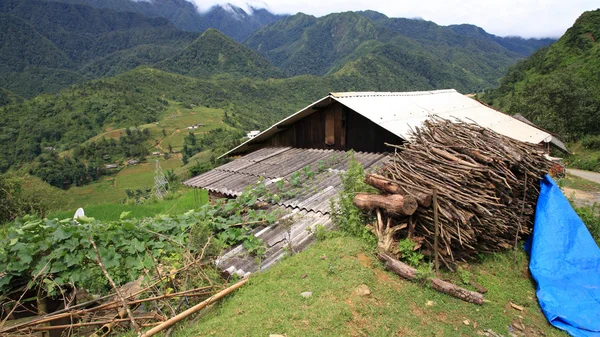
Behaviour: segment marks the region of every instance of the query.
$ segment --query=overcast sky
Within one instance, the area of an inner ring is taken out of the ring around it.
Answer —
[[[385,14],[390,17],[421,18],[443,25],[466,23],[473,24],[484,28],[487,32],[502,36],[514,35],[526,37],[559,37],[571,26],[579,15],[585,11],[600,8],[600,1],[596,0],[498,0],[494,1],[484,0],[350,0],[233,0],[226,1],[212,0],[188,0],[195,3],[202,9],[206,9],[215,4],[228,2],[243,8],[247,8],[247,4],[266,8],[275,13],[294,14],[298,12],[320,16],[335,12],[363,10],[371,9]]]

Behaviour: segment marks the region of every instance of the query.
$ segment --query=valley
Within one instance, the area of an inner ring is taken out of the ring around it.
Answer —
[[[528,177],[528,172],[547,172],[541,152],[563,159],[551,169],[568,172],[555,180],[592,242],[600,242],[600,216],[597,202],[600,185],[569,173],[570,168],[600,173],[600,9],[585,11],[561,37],[526,38],[496,35],[468,22],[443,25],[420,18],[395,17],[371,10],[338,11],[318,16],[301,12],[285,14],[254,5],[216,4],[208,8],[187,0],[0,0],[0,305],[0,333],[22,333],[21,324],[41,331],[60,322],[34,324],[59,309],[71,313],[70,334],[89,335],[97,331],[129,336],[159,326],[196,305],[206,305],[195,318],[165,329],[167,336],[215,335],[434,336],[567,336],[546,321],[523,245],[531,235],[543,173]],[[500,124],[469,133],[431,131],[430,147],[407,148],[414,139],[405,135],[423,115],[446,112],[449,117],[476,110]],[[487,300],[476,305],[438,292],[431,286],[437,278]],[[504,126],[544,140],[507,142],[500,153],[478,139],[498,131],[497,141],[512,138]],[[380,201],[391,196],[403,209],[396,214],[383,206],[361,209],[354,199],[359,193]],[[414,271],[413,282],[401,280],[378,253],[389,253]],[[425,158],[398,175],[402,151],[416,151],[409,158]],[[248,140],[247,132],[273,128],[230,156],[222,155]],[[387,188],[367,183],[377,169]],[[549,139],[565,141],[568,153],[548,143]],[[438,163],[446,163],[449,174],[437,176]],[[511,220],[490,220],[485,214],[502,214]],[[79,312],[68,308],[73,303],[88,305]],[[370,144],[394,139],[394,147]],[[76,209],[83,208],[86,214],[73,221]],[[511,119],[517,113],[532,124]],[[227,299],[212,303],[226,291]],[[414,95],[413,101],[393,100]],[[473,181],[460,180],[468,172]],[[301,109],[302,113],[278,123]],[[473,256],[459,255],[462,248]]]

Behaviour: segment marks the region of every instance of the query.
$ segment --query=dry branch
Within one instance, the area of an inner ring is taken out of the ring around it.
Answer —
[[[460,299],[464,301],[480,305],[483,305],[483,295],[457,286],[453,284],[442,280],[438,278],[430,278],[428,279],[433,289]],[[415,280],[417,277],[417,270],[395,259],[389,255],[381,252],[378,256],[380,260],[385,262],[385,268],[402,277],[411,280]]]
[[[387,144],[396,150],[390,161],[375,174],[367,175],[365,182],[386,194],[385,198],[399,195],[416,197],[419,206],[410,218],[397,212],[388,212],[396,225],[409,224],[409,231],[398,231],[396,241],[408,237],[419,242],[421,253],[432,257],[436,255],[443,264],[450,269],[456,261],[466,261],[476,257],[480,253],[500,251],[512,248],[517,241],[530,233],[533,225],[532,217],[539,193],[539,181],[547,173],[551,163],[545,159],[536,146],[511,139],[475,124],[448,120],[434,117],[412,132],[409,143],[401,146]],[[428,197],[435,188],[437,190],[439,235],[438,254],[434,254],[435,229],[434,208],[427,204],[427,199],[419,197],[419,192]],[[364,202],[362,209],[371,211],[372,207],[386,209],[386,205]],[[393,255],[399,257],[393,250],[386,250]]]

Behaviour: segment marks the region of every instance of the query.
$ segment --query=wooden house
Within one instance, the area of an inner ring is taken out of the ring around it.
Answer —
[[[291,176],[302,170],[317,172],[317,177],[309,181],[306,191],[288,200],[280,200],[271,207],[285,210],[294,220],[290,231],[274,226],[256,229],[254,234],[263,240],[268,247],[266,256],[260,265],[251,257],[244,256],[242,247],[236,247],[220,258],[218,262],[221,267],[231,273],[244,274],[268,267],[287,253],[287,249],[301,250],[314,240],[312,233],[318,224],[331,228],[330,211],[330,200],[338,195],[341,185],[339,174],[347,169],[349,160],[348,152],[353,149],[355,160],[361,163],[366,170],[372,170],[385,163],[390,149],[386,144],[400,144],[410,140],[411,131],[433,115],[453,120],[475,123],[517,140],[534,144],[544,144],[553,140],[552,135],[484,105],[453,90],[440,90],[420,92],[366,92],[332,93],[277,123],[223,155],[235,160],[183,182],[188,186],[207,189],[213,197],[233,197],[241,194],[246,187],[262,179],[269,185],[281,179],[289,181]]]

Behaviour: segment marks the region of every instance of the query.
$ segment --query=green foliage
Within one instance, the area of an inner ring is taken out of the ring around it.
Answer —
[[[600,150],[600,135],[587,135],[581,139],[582,145],[586,148],[592,150]]]
[[[389,18],[377,12],[346,12],[332,14],[317,18],[300,13],[290,16],[256,31],[245,43],[252,48],[261,52],[272,62],[292,75],[311,74],[320,76],[339,72],[359,77],[346,79],[356,85],[368,83],[375,90],[415,90],[429,88],[454,88],[465,91],[474,91],[497,84],[497,80],[509,66],[539,47],[551,43],[550,39],[543,40],[505,39],[487,33],[478,27],[466,25],[444,27],[428,21],[396,18]]]
[[[3,43],[0,54],[0,86],[29,98],[41,93],[55,93],[60,89],[98,76],[113,75],[132,69],[138,65],[152,63],[170,56],[166,51],[177,50],[194,39],[198,33],[187,33],[178,30],[166,20],[161,18],[150,18],[130,13],[120,13],[110,10],[46,1],[28,1],[8,0],[0,4],[0,25],[7,28],[0,33],[0,39]],[[142,45],[153,45],[143,49]],[[58,16],[62,20],[54,20]]]
[[[27,175],[22,177],[14,174],[4,174],[0,176],[0,225],[13,220],[18,217],[27,214],[35,214],[44,217],[49,212],[55,211],[69,203],[68,197],[65,194],[65,192],[52,187],[36,178]]]
[[[597,135],[600,131],[600,75],[599,33],[600,19],[600,10],[584,12],[558,41],[547,48],[541,49],[525,60],[512,67],[500,82],[500,87],[485,94],[482,99],[510,113],[519,113],[538,125],[560,135],[567,140],[574,140],[586,135]]]
[[[95,293],[104,293],[111,289],[96,263],[96,256],[88,236],[96,242],[102,262],[117,284],[123,284],[144,275],[144,269],[152,270],[156,260],[159,264],[166,258],[182,254],[187,238],[187,231],[195,223],[197,215],[188,214],[172,217],[162,217],[151,220],[124,220],[103,222],[88,218],[80,220],[81,224],[72,220],[42,219],[26,217],[11,224],[0,248],[0,268],[5,272],[0,279],[0,291],[5,292],[32,280],[37,276],[35,286],[47,290],[51,296],[56,290],[55,286],[70,284],[87,289]],[[52,279],[52,283],[44,282]]]
[[[136,128],[133,129],[127,128],[124,135],[121,135],[118,139],[110,138],[112,139],[101,138],[100,140],[83,144],[79,146],[75,146],[73,150],[73,156],[77,158],[82,159],[99,164],[113,163],[117,163],[126,159],[135,158],[140,160],[149,154],[148,146],[144,143],[150,139],[150,133],[148,129],[140,130]]]
[[[238,41],[243,41],[253,32],[265,25],[276,21],[284,16],[271,13],[265,9],[253,8],[249,13],[234,5],[221,6],[217,5],[205,11],[201,11],[192,3],[185,1],[135,2],[95,0],[62,0],[61,2],[76,4],[83,4],[99,8],[108,8],[122,12],[134,12],[149,17],[165,17],[179,28],[185,31],[202,32],[210,28],[214,28]]]
[[[398,247],[401,255],[401,259],[408,264],[414,267],[418,267],[423,261],[424,257],[421,253],[414,250],[416,244],[410,239],[407,238],[399,241]]]
[[[27,216],[17,220],[8,227],[6,237],[0,240],[0,267],[4,272],[0,277],[0,291],[6,291],[31,280],[40,273],[36,283],[37,288],[51,284],[43,280],[52,280],[52,286],[47,289],[51,295],[55,285],[73,284],[100,294],[110,289],[95,262],[96,256],[91,246],[88,235],[96,242],[103,263],[117,284],[123,284],[144,275],[144,269],[151,270],[156,264],[179,259],[189,248],[192,253],[197,249],[201,249],[209,236],[213,236],[217,247],[226,247],[240,243],[250,254],[261,255],[266,251],[263,243],[248,231],[255,224],[270,225],[277,221],[278,213],[252,209],[258,197],[251,190],[247,190],[239,197],[201,206],[198,210],[175,216],[160,215],[155,218],[137,219],[127,219],[131,212],[123,212],[117,221],[101,221],[90,218],[79,219],[80,224],[72,220],[40,219]]]
[[[165,71],[196,77],[208,77],[218,74],[225,74],[229,77],[236,78],[248,77],[255,78],[263,78],[282,77],[283,73],[266,60],[247,47],[240,44],[218,31],[213,29],[209,29],[202,34],[198,39],[188,45],[179,53],[157,64],[156,67]]]
[[[192,131],[184,139],[184,144],[182,153],[184,163],[197,153],[202,152],[209,149],[212,150],[213,154],[222,154],[239,145],[243,136],[243,131],[220,128],[211,130],[198,138]],[[210,160],[216,165],[216,157]]]
[[[105,173],[104,168],[96,163],[91,163],[87,165],[82,161],[77,158],[67,156],[63,157],[59,157],[55,151],[46,151],[37,157],[30,171],[31,174],[39,177],[46,182],[53,186],[66,189],[72,186],[82,186],[99,178]]]
[[[273,224],[278,220],[279,214],[276,212],[269,212],[262,210],[256,210],[252,209],[260,196],[260,189],[249,187],[238,197],[231,199],[220,199],[214,203],[208,203],[201,206],[197,214],[198,218],[192,229],[191,234],[193,245],[197,247],[202,245],[207,239],[207,233],[215,233],[215,238],[219,246],[227,247],[233,245],[242,244],[248,253],[255,255],[259,257],[263,255],[266,249],[262,241],[248,231],[254,225],[269,225]]]
[[[590,233],[599,246],[600,244],[600,205],[596,204],[590,206],[580,207],[576,207],[575,210],[587,227]]]
[[[337,201],[331,200],[330,205],[331,218],[334,225],[342,231],[354,236],[361,238],[370,244],[376,245],[377,241],[376,237],[367,229],[366,224],[373,220],[373,216],[367,215],[353,204],[354,197],[356,193],[361,192],[372,191],[373,188],[364,183],[365,174],[362,165],[355,160],[353,152],[351,150],[348,168],[345,173],[341,173],[340,177],[342,181],[342,188],[339,193]]]

